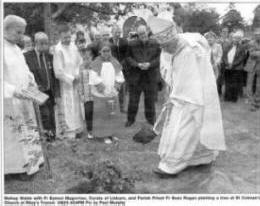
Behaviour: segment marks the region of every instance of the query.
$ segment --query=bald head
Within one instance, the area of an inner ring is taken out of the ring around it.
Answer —
[[[38,52],[42,53],[40,52],[48,52],[49,50],[49,39],[46,33],[42,32],[37,32],[34,37],[35,41],[35,48]]]
[[[4,38],[10,42],[14,44],[21,43],[23,40],[25,29],[27,24],[25,20],[22,18],[18,16],[14,15],[7,15],[4,19],[3,23],[4,33]]]
[[[114,25],[112,29],[112,34],[114,39],[116,39],[120,38],[121,34],[121,29],[118,25]]]
[[[148,40],[148,34],[147,27],[144,25],[140,25],[139,27],[138,25],[137,32],[138,36],[140,40],[144,42]]]

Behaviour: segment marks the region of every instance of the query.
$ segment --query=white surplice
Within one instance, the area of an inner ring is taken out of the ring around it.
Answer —
[[[171,69],[167,71],[166,77],[166,81],[171,89],[168,99],[163,108],[161,113],[158,118],[154,128],[157,133],[161,133],[161,138],[158,152],[161,158],[159,165],[160,169],[168,173],[175,174],[179,172],[190,165],[205,164],[215,161],[218,151],[226,149],[222,122],[222,118],[217,90],[216,83],[208,52],[208,46],[204,37],[198,34],[179,34],[180,39],[180,43],[173,58]],[[162,131],[158,128],[162,124]]]
[[[83,114],[82,110],[83,108],[81,100],[80,102],[79,87],[79,81],[75,81],[76,78],[79,77],[80,67],[82,60],[76,46],[72,43],[68,46],[63,45],[60,43],[55,47],[54,54],[54,69],[56,78],[60,80],[61,97],[61,101],[60,105],[62,113],[62,118],[64,119],[65,125],[64,131],[64,136],[71,138],[74,138],[76,134],[83,131]]]
[[[3,57],[4,63],[3,67],[4,83],[4,100],[3,98],[4,106],[4,171],[5,174],[22,173],[26,173],[29,175],[33,174],[38,171],[40,166],[44,161],[40,143],[40,139],[37,124],[35,113],[32,101],[23,99],[19,99],[14,96],[14,92],[19,92],[23,89],[27,89],[30,83],[35,84],[35,80],[26,63],[21,49],[16,45],[4,40],[4,53]]]

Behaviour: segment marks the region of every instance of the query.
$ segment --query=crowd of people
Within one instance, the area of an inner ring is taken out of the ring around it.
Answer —
[[[240,29],[230,32],[227,27],[223,27],[221,35],[219,38],[214,32],[209,32],[204,35],[208,42],[210,47],[211,53],[211,61],[215,74],[217,82],[218,92],[220,96],[224,101],[237,102],[239,98],[246,97],[249,104],[250,105],[249,110],[252,111],[256,111],[259,107],[259,71],[259,54],[257,49],[259,44],[260,38],[260,31],[258,27],[253,30],[253,36],[250,41],[250,39],[244,37],[244,31]]]
[[[83,31],[77,31],[73,41],[70,27],[66,24],[59,26],[59,43],[51,47],[48,35],[43,32],[37,32],[32,40],[29,36],[24,36],[26,22],[23,18],[13,15],[7,15],[4,20],[4,104],[5,174],[20,173],[32,174],[39,170],[39,166],[44,162],[39,141],[39,133],[37,129],[37,116],[34,112],[35,104],[22,93],[29,87],[36,87],[48,96],[48,100],[39,106],[41,123],[48,140],[84,138],[84,134],[90,139],[107,136],[117,138],[114,133],[116,129],[112,123],[116,112],[126,113],[125,127],[130,127],[135,123],[142,92],[144,96],[144,108],[146,120],[156,134],[161,134],[159,153],[161,160],[155,172],[160,175],[170,175],[178,173],[188,166],[213,162],[216,158],[219,150],[225,150],[225,144],[221,113],[219,102],[219,97],[226,101],[235,102],[246,93],[250,104],[250,111],[256,111],[260,105],[260,29],[255,29],[253,42],[243,40],[244,31],[238,30],[230,32],[224,27],[220,37],[211,31],[204,35],[189,33],[180,34],[174,22],[154,17],[148,19],[147,25],[140,25],[136,30],[136,35],[126,39],[122,38],[121,28],[117,25],[113,26],[111,33],[104,28],[100,33],[96,33],[89,44]],[[164,91],[165,101],[160,115],[157,119],[155,106],[160,89]],[[103,130],[95,130],[92,122],[100,118],[103,122]],[[23,40],[23,49],[17,46]],[[111,139],[106,139],[109,144]],[[244,92],[243,87],[247,88]]]

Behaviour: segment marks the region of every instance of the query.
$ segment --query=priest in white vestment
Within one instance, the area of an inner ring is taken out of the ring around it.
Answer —
[[[71,42],[71,33],[69,27],[65,26],[61,28],[60,35],[60,42],[55,46],[54,53],[54,70],[56,78],[60,80],[61,98],[60,106],[63,120],[62,131],[64,137],[71,139],[75,138],[80,136],[83,131],[83,106],[81,102],[78,90],[79,84],[79,71],[82,60],[77,48],[73,42]]]
[[[3,96],[4,108],[4,155],[4,174],[18,174],[16,173],[31,175],[37,172],[40,166],[44,161],[40,143],[40,140],[35,113],[32,101],[24,96],[22,90],[26,90],[29,87],[37,87],[34,78],[27,65],[21,49],[16,45],[22,40],[26,25],[26,21],[24,19],[14,15],[7,15],[3,21],[4,31],[3,58],[4,92]]]
[[[219,151],[226,149],[222,121],[222,116],[219,101],[214,74],[210,61],[210,57],[208,54],[208,45],[206,39],[198,33],[191,33],[177,34],[175,23],[166,20],[154,17],[150,17],[148,23],[153,33],[153,38],[157,39],[164,51],[172,55],[172,60],[171,69],[167,70],[167,73],[162,75],[170,89],[168,98],[160,114],[154,127],[154,131],[158,134],[161,133],[161,138],[159,148],[160,162],[158,167],[154,172],[160,175],[174,175],[180,172],[189,166],[208,164],[216,160]],[[158,127],[162,124],[162,128]]]

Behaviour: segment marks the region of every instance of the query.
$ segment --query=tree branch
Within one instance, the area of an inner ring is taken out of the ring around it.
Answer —
[[[61,15],[64,10],[71,4],[67,3],[64,3],[62,4],[58,4],[58,10],[54,13],[52,15],[52,19],[54,19]]]

